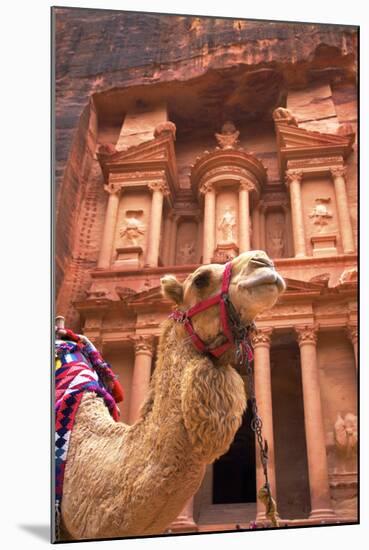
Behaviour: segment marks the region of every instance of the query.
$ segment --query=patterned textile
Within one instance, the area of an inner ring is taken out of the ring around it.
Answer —
[[[61,340],[56,340],[55,360],[56,358],[55,389],[55,492],[56,504],[56,528],[58,534],[59,528],[60,507],[63,491],[63,482],[69,444],[76,414],[84,392],[88,391],[93,392],[103,399],[115,421],[119,420],[119,410],[111,393],[115,377],[109,365],[103,359],[92,343],[86,340],[77,342]]]

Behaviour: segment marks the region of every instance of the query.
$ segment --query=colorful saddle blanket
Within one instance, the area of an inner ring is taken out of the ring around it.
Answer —
[[[109,364],[104,361],[100,354],[90,342],[77,342],[66,340],[56,340],[55,351],[56,370],[55,375],[55,486],[56,512],[56,524],[58,530],[59,524],[60,508],[62,499],[64,474],[67,459],[69,443],[76,414],[84,393],[88,391],[93,392],[103,399],[111,415],[116,422],[119,418],[119,410],[112,394],[115,377]]]

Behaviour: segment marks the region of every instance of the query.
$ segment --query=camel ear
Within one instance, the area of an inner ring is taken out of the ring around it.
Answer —
[[[183,286],[174,276],[170,275],[166,275],[160,279],[161,285],[161,289],[163,296],[174,302],[178,304],[182,303],[183,299]]]

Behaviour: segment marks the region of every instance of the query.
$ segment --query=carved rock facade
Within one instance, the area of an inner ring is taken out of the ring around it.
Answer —
[[[134,422],[155,365],[160,325],[172,308],[160,296],[159,278],[168,271],[183,280],[199,263],[223,262],[246,250],[265,248],[288,283],[287,290],[279,304],[256,319],[257,332],[253,335],[257,388],[271,455],[271,480],[280,490],[275,494],[281,519],[294,524],[353,521],[357,518],[357,464],[352,425],[357,414],[356,391],[357,347],[356,166],[356,90],[353,82],[356,33],[348,27],[335,27],[334,32],[323,27],[277,23],[268,28],[265,23],[219,20],[214,27],[201,18],[160,16],[162,28],[173,29],[172,19],[181,36],[170,52],[154,31],[145,51],[146,68],[159,57],[163,63],[143,74],[141,50],[120,50],[123,43],[118,20],[138,36],[142,14],[116,14],[111,21],[112,43],[128,65],[123,83],[105,51],[101,52],[101,79],[80,73],[86,66],[82,43],[73,44],[77,52],[59,68],[57,134],[59,180],[56,264],[58,279],[57,313],[66,317],[68,326],[82,331],[96,343],[122,379],[126,397],[122,407],[122,421]],[[237,522],[246,527],[250,521],[266,522],[254,498],[260,470],[257,457],[242,447],[244,440],[251,441],[249,428],[244,424],[229,454],[207,470],[201,487],[172,530],[232,530]],[[85,12],[74,11],[72,16],[60,7],[58,18],[64,29],[58,42],[67,40],[68,28],[99,29],[99,21]],[[253,482],[241,495],[233,483],[238,472]],[[63,127],[63,115],[74,122],[75,142]],[[198,52],[201,63],[195,63],[193,50],[212,41],[214,47]],[[297,55],[294,72],[284,52],[291,50]],[[241,51],[229,55],[228,45],[237,43]],[[336,52],[332,59],[324,57],[327,46]],[[157,17],[147,20],[145,39],[152,34],[147,30]],[[334,70],[337,77],[327,82],[327,72]],[[93,101],[88,105],[87,93],[92,93]],[[72,189],[78,191],[69,204]]]

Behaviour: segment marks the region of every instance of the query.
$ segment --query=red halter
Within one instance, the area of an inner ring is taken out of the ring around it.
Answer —
[[[200,302],[186,311],[175,310],[169,317],[178,322],[182,323],[190,337],[195,348],[202,353],[208,353],[218,358],[226,351],[236,343],[241,345],[248,359],[252,360],[253,356],[251,347],[248,338],[248,332],[250,327],[242,327],[239,317],[232,304],[229,297],[229,287],[231,278],[232,262],[227,262],[224,268],[221,291],[217,294]],[[227,338],[226,342],[214,348],[209,348],[195,332],[191,321],[191,317],[219,303],[220,315],[223,335]],[[235,338],[229,320],[231,319],[233,323],[233,329],[239,333],[235,343]]]

